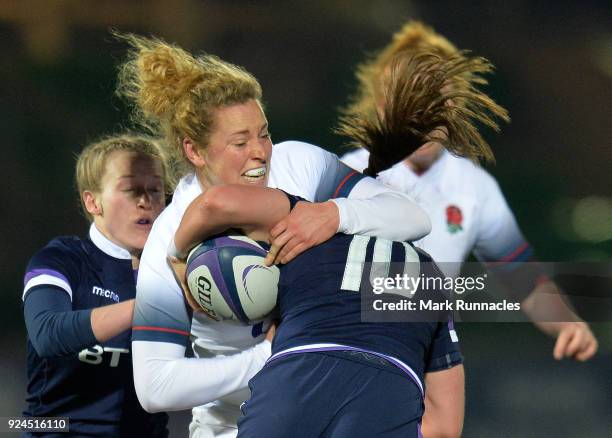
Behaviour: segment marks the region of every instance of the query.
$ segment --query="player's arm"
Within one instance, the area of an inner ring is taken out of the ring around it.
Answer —
[[[549,280],[545,280],[538,283],[530,294],[521,302],[521,308],[541,331],[556,338],[553,355],[558,360],[568,357],[581,361],[585,361],[589,359],[598,351],[598,342],[587,323],[583,321],[575,314],[562,297],[562,293],[554,282]]]
[[[262,368],[270,354],[270,342],[266,340],[236,355],[202,359],[184,357],[185,347],[171,342],[133,341],[132,346],[135,388],[140,403],[148,413],[189,409],[211,402],[240,389],[246,388],[250,379]]]
[[[455,438],[460,437],[462,432],[465,406],[464,375],[464,368],[462,364],[450,368],[425,374],[425,410],[422,422],[422,434],[424,438]]]
[[[133,300],[94,309],[72,310],[72,286],[79,283],[78,264],[72,255],[55,242],[34,255],[27,269],[24,282],[23,303],[24,318],[29,337],[39,356],[44,357],[64,356],[76,353],[99,342],[104,342],[130,328],[133,308]]]
[[[115,336],[129,329],[131,324],[134,299],[124,302],[93,309],[73,311],[69,295],[60,289],[54,286],[43,287],[34,289],[26,295],[24,303],[24,318],[30,339],[39,356],[46,358],[57,356],[64,356],[76,353],[99,342],[105,342]]]
[[[539,266],[533,254],[533,250],[525,239],[496,181],[488,173],[481,187],[487,193],[477,225],[478,237],[475,247],[475,253],[478,258],[488,264],[496,275],[521,302],[521,308],[539,329],[557,339],[553,353],[555,358],[571,357],[581,361],[589,360],[598,350],[598,342],[587,324],[579,318],[563,298],[560,290],[556,284],[550,280]]]
[[[271,229],[270,234],[272,246],[267,261],[286,263],[305,250],[327,240],[337,232],[375,236],[400,241],[408,241],[417,240],[430,232],[431,225],[428,215],[410,196],[390,189],[374,179],[363,175],[340,162],[337,156],[313,145],[292,141],[275,145],[274,159],[278,168],[284,169],[286,178],[290,179],[290,186],[300,189],[293,194],[305,194],[306,199],[317,202],[310,204],[301,204]]]
[[[154,254],[145,248],[139,271],[136,301],[132,331],[132,354],[135,388],[139,400],[145,411],[154,412],[188,409],[216,400],[239,389],[246,388],[250,379],[262,368],[271,352],[271,343],[266,340],[238,354],[216,358],[185,358],[185,352],[190,338],[191,314],[186,308],[182,292],[173,280],[169,267],[161,261],[162,248],[157,248]]]
[[[177,255],[183,255],[191,248],[209,236],[222,232],[230,228],[239,228],[252,238],[258,240],[268,240],[268,229],[289,213],[290,209],[290,203],[286,194],[279,190],[262,187],[239,185],[221,185],[212,187],[194,199],[187,209],[173,238]]]
[[[443,437],[459,437],[462,431],[464,414],[464,380],[463,359],[459,347],[459,342],[451,314],[447,314],[447,321],[438,323],[425,365],[425,410],[423,418],[422,430],[424,438]]]

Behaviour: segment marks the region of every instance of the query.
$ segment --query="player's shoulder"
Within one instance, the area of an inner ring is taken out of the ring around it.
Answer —
[[[368,166],[369,153],[366,149],[362,148],[358,148],[343,154],[340,158],[341,161],[350,167],[360,172],[361,172]]]
[[[76,261],[80,260],[87,256],[87,247],[83,239],[82,239],[77,236],[58,236],[49,241],[46,245],[33,254],[31,261],[41,262],[52,259],[52,260],[57,261],[65,260]]]
[[[275,160],[281,158],[290,159],[294,162],[305,159],[310,160],[325,160],[335,156],[334,154],[320,147],[310,143],[294,140],[288,140],[276,144],[273,146],[272,155],[272,159]]]
[[[29,261],[25,270],[23,298],[29,289],[38,285],[49,284],[63,288],[70,294],[79,282],[83,272],[90,264],[91,260],[86,241],[75,236],[61,236],[53,239],[42,248],[33,254]]]
[[[167,245],[171,236],[173,236],[189,204],[202,192],[195,174],[191,173],[183,176],[177,185],[173,195],[172,200],[154,221],[151,231],[147,240],[147,245],[162,243]]]
[[[441,164],[443,165],[442,176],[447,184],[452,185],[453,190],[466,191],[482,193],[497,186],[495,178],[485,169],[479,164],[467,158],[455,156],[445,151]]]

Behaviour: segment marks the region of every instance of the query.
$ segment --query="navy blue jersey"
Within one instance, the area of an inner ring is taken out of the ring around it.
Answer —
[[[328,241],[305,252],[286,265],[281,267],[278,302],[281,320],[273,342],[272,352],[274,357],[301,351],[325,351],[339,348],[325,348],[326,344],[339,345],[383,355],[412,377],[421,388],[424,373],[454,366],[462,361],[451,319],[441,322],[362,322],[362,296],[360,292],[363,281],[367,281],[372,261],[387,262],[392,266],[402,265],[411,260],[421,262],[421,274],[427,276],[442,276],[427,255],[414,249],[410,244],[363,236],[353,236],[338,234]]]
[[[70,433],[78,435],[118,436],[165,436],[166,432],[167,414],[147,414],[139,405],[134,389],[130,349],[131,331],[127,331],[102,344],[92,345],[79,352],[48,357],[40,357],[28,336],[27,347],[27,372],[28,376],[26,416],[61,416],[70,418]],[[57,293],[69,295],[74,311],[89,309],[125,301],[135,297],[135,272],[129,258],[117,258],[102,250],[89,238],[58,237],[33,256],[28,265],[25,277],[24,301],[39,288],[55,288]],[[106,241],[104,245],[112,247],[112,242]],[[97,243],[101,235],[97,233]]]

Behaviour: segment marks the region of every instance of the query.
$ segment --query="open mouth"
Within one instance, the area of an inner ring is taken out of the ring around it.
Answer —
[[[242,174],[247,180],[254,182],[258,181],[264,178],[266,174],[266,170],[267,170],[266,166],[262,166],[257,168],[251,169]]]
[[[137,221],[138,226],[139,225],[151,225],[152,222],[148,219],[141,219]]]

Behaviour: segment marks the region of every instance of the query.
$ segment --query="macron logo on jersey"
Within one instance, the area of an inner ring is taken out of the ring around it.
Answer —
[[[120,300],[119,295],[112,291],[97,286],[93,286],[92,293],[92,294],[111,299],[116,302],[118,303]]]

